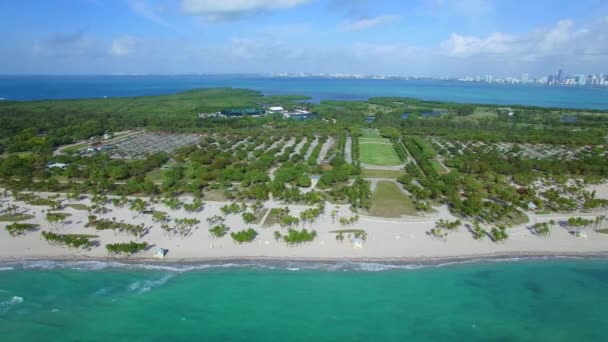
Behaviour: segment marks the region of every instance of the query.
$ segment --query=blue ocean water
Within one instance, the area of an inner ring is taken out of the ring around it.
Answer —
[[[492,84],[434,80],[384,80],[362,79],[296,78],[279,78],[256,76],[222,75],[181,75],[179,76],[0,76],[0,97],[9,100],[22,100],[132,96],[167,94],[195,88],[212,87],[235,87],[259,90],[268,95],[285,94],[295,94],[311,96],[315,102],[328,99],[347,100],[359,100],[377,96],[391,96],[410,97],[428,100],[437,100],[470,103],[515,104],[554,107],[600,109],[608,109],[608,87],[549,86]]]
[[[443,265],[418,265],[363,263],[279,262],[231,262],[185,265],[145,265],[98,262],[54,262],[46,261],[0,264],[0,336],[2,341],[107,341],[111,340],[164,341],[407,341],[605,341],[608,275],[608,259],[566,259],[489,261]]]

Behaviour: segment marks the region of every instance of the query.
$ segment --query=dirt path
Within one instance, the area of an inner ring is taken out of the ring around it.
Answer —
[[[344,158],[347,163],[351,163],[352,165],[352,138],[350,134],[348,134],[346,138],[344,156]]]
[[[322,147],[317,160],[317,164],[321,164],[325,159],[327,156],[328,151],[330,150],[334,143],[335,142],[333,138],[331,137],[330,136]]]
[[[310,156],[318,144],[319,142],[319,137],[315,137],[315,138],[312,142],[304,158],[305,161],[309,159],[310,157]]]

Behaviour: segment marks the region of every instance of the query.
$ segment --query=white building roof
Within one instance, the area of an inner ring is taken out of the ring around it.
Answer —
[[[275,106],[267,108],[271,111],[283,111],[284,109],[283,107],[279,106]]]

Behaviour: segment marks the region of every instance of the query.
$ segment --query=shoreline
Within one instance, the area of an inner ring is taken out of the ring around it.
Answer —
[[[576,237],[559,224],[553,227],[550,235],[545,237],[537,236],[529,229],[531,224],[550,221],[555,215],[544,216],[529,214],[530,222],[509,228],[509,240],[498,244],[489,238],[474,239],[467,225],[461,229],[451,232],[447,238],[434,238],[428,233],[439,219],[454,219],[445,206],[438,207],[437,212],[422,217],[393,219],[386,219],[362,215],[355,227],[366,232],[367,238],[356,247],[350,235],[345,241],[337,238],[336,231],[347,231],[353,227],[343,225],[329,214],[333,212],[339,217],[349,218],[354,214],[345,206],[328,203],[324,213],[313,223],[299,225],[304,228],[316,230],[317,235],[314,241],[293,246],[274,238],[274,232],[285,232],[276,222],[268,226],[261,223],[246,224],[240,215],[224,215],[226,224],[232,232],[254,227],[258,234],[253,242],[240,244],[235,242],[228,236],[218,238],[208,233],[212,223],[206,222],[206,218],[222,215],[221,207],[229,202],[207,202],[202,210],[196,213],[188,213],[182,208],[173,210],[161,203],[150,205],[149,209],[168,212],[173,220],[195,218],[201,221],[194,229],[183,236],[165,233],[151,216],[135,212],[124,206],[107,205],[108,212],[100,214],[102,218],[142,225],[147,228],[146,233],[139,237],[107,230],[95,230],[85,225],[88,221],[87,212],[70,206],[64,209],[70,216],[63,224],[52,226],[45,217],[45,207],[15,201],[10,197],[2,202],[17,203],[21,209],[32,217],[24,222],[40,225],[38,231],[12,237],[4,229],[0,229],[0,263],[34,262],[39,261],[140,263],[160,266],[167,265],[237,262],[298,262],[339,264],[344,263],[376,263],[425,265],[458,262],[469,262],[515,258],[608,258],[608,235],[589,230],[587,240]],[[75,250],[49,243],[39,237],[44,230],[72,234],[95,234],[97,243],[93,248],[86,250]],[[130,256],[111,256],[103,246],[112,243],[127,243],[134,240],[147,243],[150,248]],[[163,260],[153,259],[152,248],[162,248],[169,252]],[[292,214],[297,216],[306,210],[307,206],[291,206]],[[93,203],[87,198],[69,201],[90,207]],[[281,207],[281,203],[269,201],[265,205],[264,210]]]
[[[330,264],[351,263],[383,263],[399,265],[412,264],[423,266],[432,266],[466,263],[480,263],[492,261],[512,261],[516,259],[537,260],[576,259],[608,259],[608,251],[604,252],[501,252],[486,254],[477,254],[457,256],[425,257],[381,258],[371,258],[367,257],[353,258],[277,257],[244,256],[240,257],[192,258],[186,258],[171,260],[159,260],[151,258],[107,258],[80,256],[19,257],[10,258],[4,257],[0,258],[0,267],[7,264],[49,261],[56,262],[70,262],[81,263],[90,262],[113,263],[129,265],[173,266],[180,265],[204,265],[213,264],[257,262],[262,263],[284,262],[309,263],[326,263]]]

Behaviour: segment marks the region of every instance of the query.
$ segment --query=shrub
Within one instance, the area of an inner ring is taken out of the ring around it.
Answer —
[[[282,237],[284,241],[288,244],[293,245],[312,241],[316,238],[317,234],[315,230],[309,231],[305,229],[300,231],[292,229],[288,229],[288,234]]]
[[[242,213],[242,218],[245,223],[252,223],[256,221],[256,219],[257,219],[255,214],[249,212],[246,212]]]
[[[209,231],[212,235],[213,236],[217,238],[220,238],[227,234],[227,232],[230,230],[224,223],[217,225],[209,229]]]
[[[258,234],[254,229],[250,228],[249,229],[240,231],[238,232],[233,232],[230,234],[232,238],[235,242],[240,243],[250,242],[254,240],[257,236]]]
[[[35,224],[23,223],[19,223],[15,222],[6,226],[5,229],[11,236],[18,236],[23,235],[29,232],[35,231],[38,229],[39,225]]]
[[[97,237],[93,235],[67,234],[57,234],[50,232],[42,232],[43,239],[52,244],[64,245],[73,248],[81,248],[85,249],[93,247],[94,243],[90,239]]]
[[[106,250],[111,254],[127,254],[129,255],[140,252],[144,250],[148,247],[148,244],[145,242],[138,243],[132,241],[128,243],[122,243],[106,244]]]

